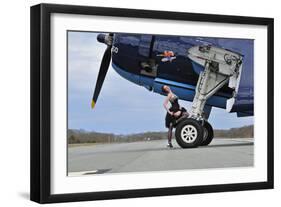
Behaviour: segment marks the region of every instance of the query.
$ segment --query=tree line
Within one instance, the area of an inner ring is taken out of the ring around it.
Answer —
[[[118,135],[111,133],[90,132],[82,130],[69,129],[67,135],[69,144],[92,143],[115,143],[143,141],[158,140],[163,139],[167,139],[167,132],[149,132],[139,133],[124,135]],[[254,129],[253,125],[249,125],[251,126],[246,126],[238,128],[233,128],[225,130],[218,129],[214,130],[214,138],[220,138],[222,137],[227,138],[250,138],[254,137]]]

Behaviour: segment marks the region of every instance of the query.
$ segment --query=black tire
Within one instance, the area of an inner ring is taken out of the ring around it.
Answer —
[[[177,143],[183,148],[194,148],[200,146],[203,140],[203,128],[198,121],[195,120],[190,118],[187,118],[179,123],[176,128],[175,135]]]
[[[203,140],[201,144],[201,146],[205,146],[209,145],[212,141],[214,136],[213,128],[212,127],[209,123],[210,122],[204,121],[203,132],[204,130]]]

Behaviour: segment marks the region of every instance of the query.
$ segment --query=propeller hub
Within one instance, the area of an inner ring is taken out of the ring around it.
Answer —
[[[109,46],[111,46],[113,41],[113,35],[111,34],[98,34],[97,38],[98,42],[103,43]]]
[[[98,34],[97,39],[97,41],[101,43],[105,43],[105,36],[107,35],[103,34]]]

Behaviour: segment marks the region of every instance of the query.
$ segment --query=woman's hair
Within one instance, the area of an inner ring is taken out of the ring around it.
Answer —
[[[161,88],[162,92],[167,93],[168,93],[165,88],[166,85],[163,85]]]

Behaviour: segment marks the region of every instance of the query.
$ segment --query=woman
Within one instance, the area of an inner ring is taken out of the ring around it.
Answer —
[[[187,113],[185,108],[181,107],[178,102],[178,98],[171,90],[167,85],[163,85],[165,86],[162,86],[162,92],[163,92],[168,95],[167,96],[163,104],[163,105],[167,112],[165,120],[165,124],[168,129],[168,143],[167,147],[172,148],[173,146],[171,141],[172,137],[172,133],[173,127],[174,124],[177,119],[178,118],[184,114],[182,113]],[[169,108],[168,104],[170,101],[171,107]]]

